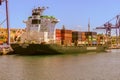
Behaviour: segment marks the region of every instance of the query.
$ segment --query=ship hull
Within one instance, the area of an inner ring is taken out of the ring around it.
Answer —
[[[73,54],[80,53],[95,52],[101,52],[106,50],[106,47],[104,46],[61,46],[57,45],[53,44],[55,45],[51,44],[52,45],[48,44],[11,44],[11,46],[15,54],[26,55],[46,55],[61,54]]]

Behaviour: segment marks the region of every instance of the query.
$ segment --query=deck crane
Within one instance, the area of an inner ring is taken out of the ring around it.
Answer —
[[[105,23],[106,23],[99,27],[96,27],[96,29],[103,29],[106,30],[106,37],[107,37],[107,41],[111,41],[111,31],[112,31],[112,29],[115,29],[116,30],[116,43],[118,45],[119,42],[118,42],[119,40],[118,40],[118,37],[120,37],[120,15],[115,16],[115,17]],[[119,31],[119,35],[118,35],[118,31]],[[114,21],[114,23],[111,22]],[[114,20],[115,20],[115,21]]]

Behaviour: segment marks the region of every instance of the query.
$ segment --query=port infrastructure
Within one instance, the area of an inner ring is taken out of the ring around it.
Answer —
[[[6,10],[6,18],[1,24],[6,21],[7,30],[8,36],[7,40],[7,44],[10,45],[10,33],[9,22],[9,18],[8,5],[8,0],[0,0],[0,7],[4,1],[5,2]]]
[[[111,33],[113,29],[115,30],[116,38],[116,44],[118,45],[119,44],[120,30],[120,14],[118,15],[117,15],[102,25],[98,27],[95,28],[98,29],[103,29],[107,32],[105,34],[106,36],[108,41],[111,41],[111,37],[112,37]]]
[[[8,0],[0,0],[0,7],[4,1],[5,2],[6,10],[6,16],[5,20],[1,23],[0,24],[1,26],[6,20],[7,32],[7,43],[6,41],[7,44],[0,45],[0,53],[5,54],[11,50],[9,50],[10,48],[10,33],[9,22],[9,18],[8,5]]]

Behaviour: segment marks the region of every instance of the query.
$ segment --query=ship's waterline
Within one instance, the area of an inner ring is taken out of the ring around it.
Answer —
[[[55,54],[53,55],[58,54],[72,54],[70,53],[75,54],[81,53],[94,52],[104,52],[105,51],[107,47],[102,45],[103,46],[62,46],[54,44],[11,44],[11,46],[13,49],[14,50],[13,53],[23,55],[51,55]]]

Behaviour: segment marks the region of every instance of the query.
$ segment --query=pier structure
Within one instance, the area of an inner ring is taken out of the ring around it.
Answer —
[[[5,20],[0,24],[2,25],[6,20],[7,32],[7,40],[5,44],[0,45],[0,54],[8,54],[6,53],[10,52],[11,48],[10,50],[10,34],[9,21],[9,15],[8,4],[8,0],[0,0],[0,7],[4,1],[5,2],[6,10],[6,16]]]
[[[3,2],[5,2],[6,10],[6,17],[5,21],[2,22],[5,22],[6,20],[7,32],[8,36],[7,41],[8,46],[10,43],[10,34],[9,21],[9,17],[8,4],[8,0],[0,0],[0,4],[1,6]]]

